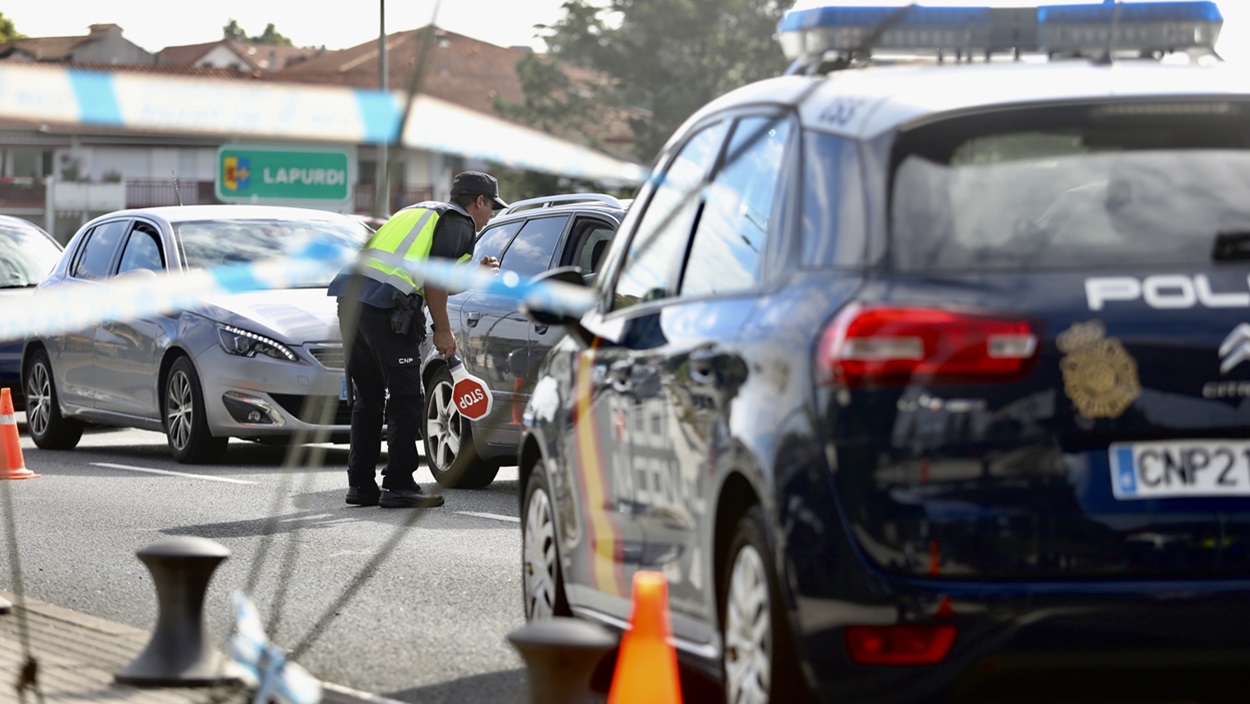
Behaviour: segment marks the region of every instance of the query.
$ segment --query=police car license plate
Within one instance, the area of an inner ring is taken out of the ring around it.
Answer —
[[[1111,477],[1114,496],[1121,500],[1186,497],[1250,496],[1250,441],[1197,440],[1193,441],[1131,443],[1114,443],[1109,448]]]
[[[346,377],[341,380],[340,400],[347,400],[347,379]]]

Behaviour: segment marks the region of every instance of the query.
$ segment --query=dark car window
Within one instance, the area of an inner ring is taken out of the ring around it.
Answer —
[[[578,266],[586,274],[597,272],[607,247],[615,231],[615,226],[601,220],[583,217],[575,222],[570,240],[571,245],[568,263]]]
[[[164,270],[162,253],[159,234],[153,226],[139,221],[134,227],[126,243],[118,269],[118,274],[140,269],[160,272]]]
[[[41,230],[36,229],[33,225],[29,227],[0,223],[0,288],[26,287],[35,285],[44,279],[55,265],[61,254],[61,248]]]
[[[680,293],[685,296],[719,294],[751,288],[757,283],[760,258],[765,245],[791,122],[771,117],[753,117],[739,121],[730,142],[725,165],[713,179],[706,194],[706,203],[696,229]]]
[[[637,303],[668,297],[673,293],[670,287],[675,285],[675,272],[681,265],[699,203],[699,191],[707,174],[723,143],[727,127],[726,123],[718,122],[702,130],[684,145],[665,170],[636,228],[614,291],[613,310]]]
[[[108,276],[116,249],[125,231],[127,221],[121,220],[104,223],[97,226],[89,233],[71,272],[72,276],[90,279],[102,279]]]
[[[525,221],[517,220],[493,226],[488,226],[479,237],[474,248],[473,261],[478,262],[485,256],[500,258],[504,249],[509,243]]]
[[[916,128],[902,137],[895,150],[891,216],[891,254],[899,270],[1029,270],[1083,266],[1199,265],[1209,263],[1222,238],[1240,238],[1250,231],[1250,123],[1250,104],[1230,102],[1188,104],[1079,106],[960,118]]]
[[[500,263],[501,269],[515,272],[522,277],[528,277],[541,273],[549,268],[558,242],[568,220],[568,215],[554,217],[535,218],[527,221],[504,253]]]

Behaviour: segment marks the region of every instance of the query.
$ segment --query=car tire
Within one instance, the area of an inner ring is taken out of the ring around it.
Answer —
[[[42,449],[65,450],[74,448],[80,441],[84,428],[82,422],[64,417],[61,412],[49,358],[46,352],[41,349],[34,353],[25,370],[24,387],[27,427],[36,446]]]
[[[524,499],[522,505],[522,586],[526,621],[541,620],[572,615],[565,593],[556,537],[555,509],[542,463],[540,461],[533,469],[524,490]]]
[[[811,698],[803,684],[804,680],[789,640],[786,617],[782,609],[779,588],[766,535],[763,511],[756,505],[746,512],[737,524],[719,585],[724,693],[726,702],[809,702]]]
[[[224,456],[229,438],[213,436],[208,426],[201,383],[193,364],[188,357],[180,357],[170,366],[163,395],[162,412],[168,444],[173,456],[178,462],[188,464],[210,464],[219,462]]]
[[[492,483],[502,465],[499,460],[479,458],[470,421],[460,415],[453,398],[454,383],[450,371],[445,367],[439,367],[432,376],[425,391],[425,411],[422,432],[427,463],[436,482],[442,487],[461,489],[481,489]]]

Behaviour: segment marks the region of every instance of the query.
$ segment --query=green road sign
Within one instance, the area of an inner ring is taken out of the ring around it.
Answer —
[[[310,148],[244,145],[225,145],[217,149],[215,176],[215,196],[223,202],[309,205],[344,204],[352,199],[355,175],[352,151],[347,149]]]

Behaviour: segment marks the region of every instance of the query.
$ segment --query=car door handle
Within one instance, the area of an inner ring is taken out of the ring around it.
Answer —
[[[467,318],[466,322],[469,327],[475,327],[481,319],[481,312],[469,312],[466,317]]]
[[[717,353],[713,350],[708,348],[694,350],[690,353],[688,362],[690,378],[697,383],[704,384],[714,381],[718,357]]]
[[[608,374],[610,382],[615,389],[619,391],[623,391],[629,387],[632,368],[632,363],[625,360],[615,362],[610,365]]]

